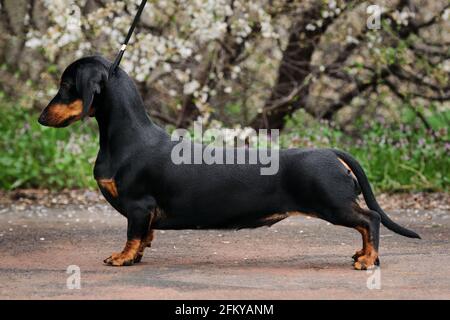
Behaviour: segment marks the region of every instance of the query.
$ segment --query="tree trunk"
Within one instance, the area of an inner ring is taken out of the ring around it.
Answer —
[[[45,8],[42,1],[28,0],[19,1],[11,0],[1,0],[0,21],[0,59],[3,63],[0,69],[0,78],[2,78],[0,85],[0,90],[12,97],[19,97],[26,93],[27,88],[25,84],[30,80],[39,84],[41,73],[46,65],[43,56],[37,52],[26,48],[25,44],[27,34],[30,28],[44,31],[47,27]]]
[[[251,125],[254,128],[283,129],[285,122],[285,118],[303,105],[309,88],[308,77],[311,71],[311,60],[312,56],[321,36],[333,19],[324,19],[322,25],[313,30],[306,30],[309,24],[314,25],[314,22],[321,18],[321,2],[315,2],[312,6],[303,12],[291,28],[287,46],[283,53],[278,73],[277,81],[272,90],[272,93],[266,102],[261,113],[260,113],[252,120]]]

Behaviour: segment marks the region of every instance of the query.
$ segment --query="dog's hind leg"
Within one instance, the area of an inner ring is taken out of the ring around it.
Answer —
[[[379,241],[380,216],[377,212],[370,210],[362,209],[356,202],[352,207],[353,215],[359,215],[363,220],[354,227],[361,233],[363,242],[363,247],[353,255],[355,269],[362,270],[381,264],[380,263],[378,255]]]
[[[362,250],[356,252],[353,256],[354,262],[353,266],[359,270],[364,270],[371,267],[380,265],[380,260],[378,256],[378,250],[380,238],[380,226],[381,218],[377,211],[363,209],[359,205],[355,204],[353,207],[354,212],[358,213],[366,218],[369,224],[364,224],[357,227],[356,228],[361,234],[363,241],[363,246]]]
[[[378,252],[379,244],[380,215],[374,211],[364,209],[354,202],[350,207],[344,210],[342,209],[338,210],[332,217],[332,219],[325,219],[335,224],[353,228],[357,230],[361,233],[363,242],[363,248],[355,253],[353,257],[354,261],[353,265],[356,270],[365,270],[379,264]]]

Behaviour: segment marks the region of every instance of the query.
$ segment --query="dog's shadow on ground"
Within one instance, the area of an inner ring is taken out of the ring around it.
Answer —
[[[202,270],[211,269],[225,269],[254,270],[259,269],[263,270],[272,269],[274,270],[281,269],[285,271],[316,270],[329,270],[333,269],[342,270],[347,270],[352,269],[350,256],[347,260],[341,256],[317,255],[304,255],[297,258],[253,258],[236,261],[235,259],[228,259],[225,257],[214,259],[188,259],[173,258],[159,259],[153,259],[150,257],[144,258],[140,263],[133,266],[141,268],[186,269],[198,269]]]
[[[223,257],[215,260],[170,258],[166,259],[153,259],[149,257],[140,263],[127,268],[127,272],[115,272],[114,282],[121,283],[125,282],[139,287],[176,288],[180,291],[207,290],[234,290],[238,289],[243,290],[265,289],[269,290],[282,287],[291,290],[311,285],[307,278],[323,272],[324,278],[315,283],[319,285],[331,276],[344,277],[350,272],[354,272],[350,262],[338,257],[323,256],[312,256],[289,259],[263,258],[254,258],[246,260],[237,261]]]

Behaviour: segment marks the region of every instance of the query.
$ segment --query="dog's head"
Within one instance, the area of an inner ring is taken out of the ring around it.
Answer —
[[[76,61],[67,67],[61,78],[60,85],[58,92],[41,114],[38,121],[41,125],[52,127],[65,127],[82,118],[95,115],[95,108],[94,97],[100,93],[108,78],[108,61],[99,57],[87,57]]]

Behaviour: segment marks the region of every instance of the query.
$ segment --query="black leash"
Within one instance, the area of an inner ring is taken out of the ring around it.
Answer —
[[[133,22],[119,52],[109,70],[109,79],[114,74],[121,61],[128,44],[135,29],[135,28],[139,21],[141,15],[147,2],[147,0],[143,0],[141,3]]]

